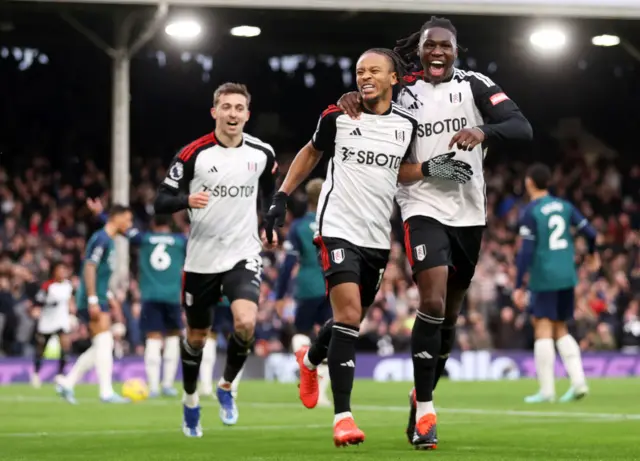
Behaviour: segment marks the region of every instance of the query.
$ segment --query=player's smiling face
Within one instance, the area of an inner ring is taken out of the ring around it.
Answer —
[[[216,127],[222,131],[227,136],[232,137],[242,133],[245,125],[249,118],[249,113],[247,99],[243,94],[221,94],[217,103],[211,110],[211,115],[216,121]]]
[[[437,27],[435,28],[427,29],[423,34],[420,40],[419,53],[420,57],[425,73],[425,79],[431,82],[436,83],[443,81],[450,76],[454,63],[457,57],[457,43],[456,38],[452,32],[446,29]]]
[[[356,65],[356,82],[360,93],[364,101],[369,102],[374,102],[380,99],[384,99],[389,93],[394,85],[398,82],[397,75],[393,70],[393,66],[390,58],[381,54],[370,52],[361,56]]]

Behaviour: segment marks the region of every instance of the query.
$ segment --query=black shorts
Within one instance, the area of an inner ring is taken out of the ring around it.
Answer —
[[[383,277],[388,262],[390,250],[386,250],[366,248],[357,246],[345,240],[331,237],[319,237],[313,242],[319,249],[320,263],[323,269],[328,290],[342,283],[355,283],[360,286],[361,300],[361,307],[368,308],[373,302]]]
[[[212,324],[212,313],[211,306],[217,304],[222,295],[226,295],[231,303],[239,299],[249,300],[257,304],[259,299],[262,268],[262,261],[258,259],[251,259],[241,261],[228,271],[217,274],[206,274],[187,272],[183,272],[182,297],[182,305],[185,311],[188,327],[196,329],[209,329]]]
[[[421,271],[435,267],[448,266],[453,269],[450,280],[464,287],[468,286],[474,275],[479,256],[485,226],[455,227],[445,225],[432,218],[420,216],[412,216],[404,222],[405,236],[405,250],[413,271],[414,276]]]

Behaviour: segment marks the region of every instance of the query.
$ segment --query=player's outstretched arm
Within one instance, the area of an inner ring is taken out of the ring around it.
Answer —
[[[481,142],[488,139],[529,141],[533,139],[533,129],[518,107],[506,94],[503,90],[490,79],[482,74],[475,73],[469,80],[476,105],[487,123],[481,126],[466,129],[461,131],[468,132],[469,137],[477,139],[482,138]],[[478,136],[477,130],[482,132],[482,136]],[[468,142],[478,144],[473,140],[469,139]]]

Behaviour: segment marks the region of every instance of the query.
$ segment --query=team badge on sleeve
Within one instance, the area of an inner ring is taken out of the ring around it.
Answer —
[[[171,168],[169,174],[170,178],[174,180],[181,180],[184,174],[184,168],[182,163],[175,163]]]
[[[509,97],[503,92],[495,94],[489,98],[493,106],[494,106],[504,101],[509,99]]]

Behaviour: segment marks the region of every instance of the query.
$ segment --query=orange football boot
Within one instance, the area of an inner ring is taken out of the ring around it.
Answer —
[[[365,434],[357,427],[355,421],[351,416],[340,420],[334,426],[334,434],[333,439],[336,447],[343,447],[351,445],[358,445],[364,442],[365,438]]]
[[[299,394],[300,399],[305,407],[311,409],[317,406],[319,398],[318,376],[317,369],[311,371],[304,363],[304,358],[310,346],[305,346],[296,352],[296,359],[299,366],[300,373]]]
[[[419,419],[416,425],[415,431],[412,442],[416,449],[436,449],[438,441],[437,436],[437,426],[436,428],[437,419],[435,414],[426,414]]]

